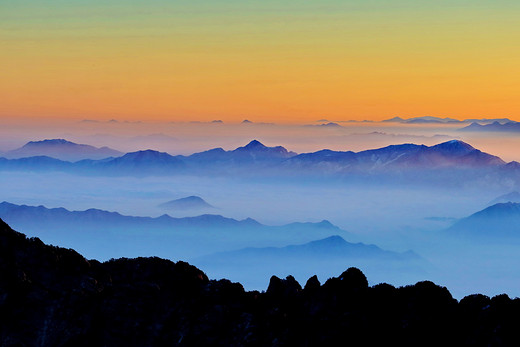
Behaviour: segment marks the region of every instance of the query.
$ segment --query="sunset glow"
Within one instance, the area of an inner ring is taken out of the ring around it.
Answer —
[[[405,116],[430,115],[460,118],[477,117],[505,117],[520,121],[520,64],[518,13],[520,6],[516,1],[382,1],[221,1],[54,1],[0,1],[0,63],[2,70],[0,85],[0,117],[70,118],[148,120],[221,120],[233,122],[248,118],[256,121],[311,122],[321,118],[344,120],[382,120],[396,115]]]

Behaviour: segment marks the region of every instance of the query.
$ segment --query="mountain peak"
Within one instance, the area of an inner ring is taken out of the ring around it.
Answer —
[[[189,196],[182,198],[178,199],[169,201],[165,203],[159,205],[158,207],[177,210],[201,209],[215,208],[208,203],[202,198],[198,196]]]
[[[146,149],[148,150],[142,150],[134,152],[130,152],[124,155],[122,158],[131,158],[148,159],[159,158],[167,156],[170,157],[168,153],[156,151],[157,150]]]
[[[475,150],[475,148],[470,145],[469,144],[459,140],[452,140],[430,147],[436,149],[453,153],[462,154],[468,153]]]
[[[244,148],[249,149],[255,149],[262,148],[266,148],[266,146],[262,144],[262,143],[255,139],[248,143]]]
[[[77,145],[76,143],[63,139],[43,139],[45,140],[37,141],[30,141],[23,146],[23,147],[30,146],[51,145],[66,145],[64,144],[71,145]]]
[[[163,170],[167,170],[167,171],[173,167],[178,168],[183,167],[184,163],[179,159],[167,153],[148,149],[140,151],[128,153],[121,157],[116,158],[107,163],[108,166],[130,165],[134,169],[151,170],[158,169],[159,171]]]
[[[231,152],[238,153],[243,157],[250,157],[258,159],[275,158],[287,158],[295,155],[295,153],[287,151],[287,149],[281,146],[271,147],[266,146],[257,140],[255,139],[250,142],[246,145],[238,148]]]
[[[520,163],[516,161],[512,161],[508,163],[507,162],[506,167],[515,169],[520,168]]]

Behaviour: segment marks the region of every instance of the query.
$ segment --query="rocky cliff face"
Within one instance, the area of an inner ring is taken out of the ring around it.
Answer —
[[[0,220],[0,346],[250,346],[309,346],[398,344],[403,345],[512,345],[519,341],[515,331],[520,323],[520,299],[511,300],[505,295],[490,298],[480,295],[469,296],[458,302],[452,298],[448,290],[429,282],[421,282],[411,286],[396,288],[386,284],[370,287],[362,272],[354,267],[321,285],[316,277],[311,278],[303,288],[290,276],[285,279],[273,277],[266,292],[245,292],[241,285],[224,280],[212,281],[200,270],[184,262],[175,263],[157,258],[118,259],[102,263],[92,260],[88,261],[74,251],[45,245],[37,239],[30,239],[12,230]]]

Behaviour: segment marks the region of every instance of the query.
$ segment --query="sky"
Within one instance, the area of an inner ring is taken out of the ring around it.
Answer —
[[[365,0],[361,1],[345,0],[265,0],[261,1],[215,0],[168,1],[94,0],[0,0],[0,118],[23,117],[43,119],[110,119],[174,121],[222,119],[233,123],[247,118],[256,121],[293,123],[329,119],[381,120],[395,116],[447,116],[461,119],[479,117],[506,117],[520,121],[520,49],[519,2],[515,0]]]

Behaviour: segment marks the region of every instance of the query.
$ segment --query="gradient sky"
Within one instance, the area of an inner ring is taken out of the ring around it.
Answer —
[[[520,121],[520,2],[516,0],[357,0],[286,0],[240,1],[236,0],[142,1],[120,0],[0,0],[0,117],[78,118],[144,120],[213,120],[238,121],[246,118],[257,121],[309,122],[322,118],[337,120],[356,119],[378,120],[395,116],[506,117]]]

